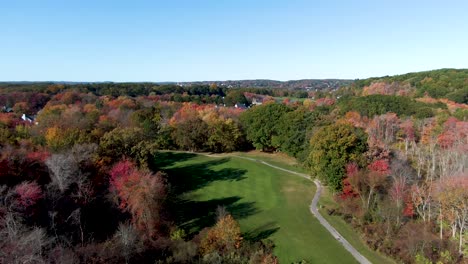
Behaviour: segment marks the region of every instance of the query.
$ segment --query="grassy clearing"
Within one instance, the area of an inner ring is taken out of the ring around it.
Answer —
[[[381,254],[370,249],[365,243],[357,231],[356,231],[339,216],[335,215],[331,216],[327,214],[326,209],[319,209],[320,212],[328,222],[362,254],[370,261],[373,263],[381,263],[385,264],[396,263],[395,261]],[[253,151],[245,153],[236,153],[236,155],[244,156],[265,161],[280,167],[303,173],[307,173],[303,168],[298,165],[295,159],[281,153],[270,154],[257,151]],[[326,208],[334,208],[338,207],[337,203],[334,200],[331,193],[324,187],[319,204],[319,208],[321,204]]]
[[[289,99],[292,102],[302,102],[307,99],[309,98],[305,98],[289,97],[274,97],[274,98],[276,101],[281,102],[285,100],[285,99]]]
[[[251,151],[249,152],[237,152],[232,154],[234,155],[252,158],[264,161],[276,166],[286,169],[302,173],[307,173],[307,171],[298,163],[296,159],[289,156],[283,153],[267,153],[259,151]]]
[[[156,162],[155,166],[163,169],[170,175],[169,179],[172,189],[179,198],[172,207],[177,224],[192,234],[214,223],[214,213],[217,205],[224,205],[240,223],[242,231],[246,239],[272,239],[276,244],[275,253],[283,264],[304,259],[311,263],[357,263],[354,259],[319,223],[309,211],[309,206],[315,191],[315,187],[313,183],[307,180],[255,162],[235,157],[224,156],[217,158],[185,153],[165,152],[160,154]]]

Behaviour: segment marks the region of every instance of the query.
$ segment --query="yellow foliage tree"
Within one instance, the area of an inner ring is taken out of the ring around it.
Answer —
[[[232,216],[229,214],[219,219],[215,226],[211,228],[208,232],[206,236],[202,241],[200,246],[202,254],[205,255],[216,251],[221,254],[225,254],[231,252],[235,249],[239,248],[242,240],[240,228],[239,224],[235,220]]]

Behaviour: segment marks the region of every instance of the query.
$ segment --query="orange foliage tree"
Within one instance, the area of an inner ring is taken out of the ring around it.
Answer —
[[[230,214],[228,214],[218,220],[215,226],[211,228],[203,239],[200,247],[203,255],[216,251],[222,254],[227,254],[240,247],[242,239],[241,235],[240,226]]]

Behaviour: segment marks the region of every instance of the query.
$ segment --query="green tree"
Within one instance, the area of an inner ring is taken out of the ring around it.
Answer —
[[[280,134],[279,120],[292,109],[285,105],[273,103],[254,107],[241,114],[240,119],[241,123],[244,128],[248,140],[251,141],[255,148],[265,151],[272,151],[279,147],[279,145],[273,142],[273,138]]]
[[[210,150],[214,152],[228,152],[236,150],[240,144],[242,138],[242,134],[237,124],[231,119],[225,120],[218,120],[208,125],[209,129],[209,134],[208,139],[206,143]]]
[[[458,90],[451,93],[447,95],[447,98],[455,102],[460,103],[468,104],[468,87],[463,88],[465,89]]]
[[[232,106],[236,104],[237,103],[248,105],[248,102],[245,96],[244,97],[244,92],[241,90],[236,89],[231,91],[226,95],[224,101],[227,106]]]
[[[185,118],[177,124],[174,128],[172,132],[172,136],[176,144],[181,148],[186,150],[195,151],[200,151],[205,149],[205,144],[207,141],[208,137],[207,133],[208,129],[208,125],[198,116],[193,115]]]
[[[144,138],[144,134],[142,128],[136,128],[133,127],[129,128],[116,128],[113,130],[104,134],[100,141],[99,148],[100,155],[109,158],[113,160],[120,158],[123,156],[128,157],[133,157],[134,151],[134,146],[137,146]]]
[[[273,138],[274,145],[278,145],[282,151],[292,156],[297,157],[306,148],[307,136],[308,133],[311,128],[320,114],[317,112],[312,112],[305,108],[306,107],[302,107],[291,112],[285,113],[282,117],[278,122],[278,135]]]
[[[318,130],[313,136],[310,141],[310,153],[307,162],[312,174],[317,177],[330,187],[333,191],[340,191],[342,188],[342,180],[345,175],[345,166],[350,162],[355,162],[364,166],[364,158],[362,154],[366,151],[366,136],[363,130],[347,124],[333,124],[335,125],[326,126]]]
[[[145,108],[137,111],[132,114],[132,117],[137,126],[142,128],[146,138],[151,139],[156,138],[160,129],[160,123],[162,118],[160,113],[160,109],[157,107],[153,107],[149,108]]]

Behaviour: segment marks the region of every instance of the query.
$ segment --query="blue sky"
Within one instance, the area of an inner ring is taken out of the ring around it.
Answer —
[[[76,0],[46,1],[0,0],[0,81],[47,81],[176,81],[254,79],[268,79],[283,80],[313,78],[362,78],[441,68],[468,68],[468,36],[467,1],[399,1],[336,1],[290,0],[286,1],[224,0],[205,1],[201,0],[135,1]]]

